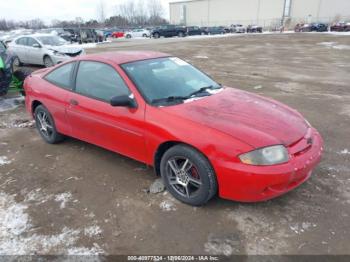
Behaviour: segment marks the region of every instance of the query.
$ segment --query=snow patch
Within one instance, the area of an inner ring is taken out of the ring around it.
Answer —
[[[95,243],[92,248],[80,247],[74,247],[79,238],[80,230],[78,229],[74,230],[64,226],[60,233],[51,235],[41,235],[35,233],[31,223],[30,218],[26,212],[28,208],[26,200],[20,203],[16,203],[15,196],[0,192],[0,255],[13,255],[56,254],[97,255],[105,252]],[[27,199],[31,201],[38,198],[38,193],[32,193]]]
[[[338,154],[345,155],[350,154],[350,150],[346,149],[344,149],[339,152],[338,153]]]
[[[317,44],[320,45],[324,46],[328,48],[331,48],[339,50],[350,50],[350,45],[337,45],[337,42],[322,42]]]
[[[0,166],[7,165],[5,164],[9,164],[13,161],[7,160],[9,159],[5,156],[0,156]]]
[[[0,112],[3,112],[17,108],[20,105],[24,103],[24,98],[22,95],[21,97],[9,98],[0,98]]]
[[[84,234],[90,237],[92,237],[98,235],[102,233],[102,229],[97,225],[92,225],[94,226],[86,227],[84,230]]]
[[[55,196],[55,201],[58,202],[62,202],[60,203],[60,207],[61,209],[65,208],[67,202],[71,200],[72,198],[72,194],[69,192],[64,192],[66,193],[62,193]]]
[[[194,58],[201,59],[208,59],[208,57],[206,56],[196,55],[198,56],[194,56]]]
[[[176,211],[177,209],[175,203],[171,200],[165,200],[161,202],[159,206],[160,206],[161,210],[167,212],[172,211]]]
[[[290,228],[294,233],[299,234],[303,233],[310,230],[310,229],[315,227],[317,226],[316,224],[312,224],[309,222],[304,222],[300,223],[297,223],[290,225]]]

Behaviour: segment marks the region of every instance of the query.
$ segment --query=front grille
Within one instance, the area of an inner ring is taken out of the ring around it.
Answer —
[[[80,55],[82,52],[82,50],[76,53],[67,53],[65,54],[71,57],[74,57]]]

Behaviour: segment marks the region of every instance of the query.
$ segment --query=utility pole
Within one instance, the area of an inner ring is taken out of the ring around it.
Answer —
[[[260,9],[260,1],[262,0],[258,0],[257,14],[257,26],[259,23]]]
[[[319,0],[318,4],[317,15],[316,14],[317,20],[319,20],[321,7],[322,3],[322,0]]]

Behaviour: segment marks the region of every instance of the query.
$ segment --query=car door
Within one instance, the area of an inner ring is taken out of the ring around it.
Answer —
[[[14,52],[17,57],[18,57],[21,62],[26,63],[27,63],[27,58],[26,54],[27,46],[27,37],[22,37],[15,40],[15,41],[13,45],[10,45],[10,50]]]
[[[120,107],[114,107],[109,104],[112,97],[120,95],[132,95],[129,88],[115,68],[104,63],[93,61],[80,61],[76,75],[75,93],[72,93],[69,98],[69,105],[67,109],[67,117],[72,129],[72,135],[77,138],[103,147],[108,149],[130,157],[140,161],[145,161],[146,149],[144,135],[144,116],[145,104],[139,103],[138,108]]]
[[[43,96],[39,100],[46,106],[54,118],[56,127],[59,132],[66,135],[72,136],[71,127],[67,120],[66,115],[66,109],[68,105],[68,98],[69,94],[73,92],[73,75],[76,62],[71,62],[62,65],[56,68],[43,77],[45,81],[40,88],[44,90],[49,90],[52,92],[43,92]]]
[[[38,64],[42,65],[43,63],[43,56],[44,56],[43,52],[42,48],[43,49],[42,45],[35,39],[31,37],[28,37],[27,40],[27,62],[31,64]]]

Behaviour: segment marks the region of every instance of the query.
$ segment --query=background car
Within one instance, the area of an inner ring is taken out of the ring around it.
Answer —
[[[174,36],[182,37],[186,36],[186,27],[182,26],[170,25],[165,25],[156,28],[152,30],[151,34],[153,38],[168,37],[176,37]]]
[[[334,24],[330,27],[330,31],[343,32],[349,32],[350,30],[350,22],[339,22]]]
[[[139,28],[140,29],[135,29],[128,31],[125,32],[125,38],[129,38],[142,37],[147,38],[145,37],[150,37],[151,34],[150,31],[149,31],[145,29]]]
[[[200,27],[196,26],[190,26],[186,28],[186,33],[188,36],[197,35],[201,35],[202,33],[202,29],[201,31]]]
[[[263,31],[262,27],[257,25],[248,25],[246,31],[248,33],[262,33]]]
[[[17,38],[9,44],[9,50],[14,53],[14,62],[15,66],[19,66],[23,63],[42,65],[49,67],[67,60],[73,57],[78,56],[85,53],[84,49],[77,47],[71,47],[68,42],[61,38],[57,36],[44,34],[35,34],[33,35],[21,36]]]
[[[234,33],[245,33],[246,31],[246,29],[243,25],[239,24],[232,24],[230,28],[231,28],[231,32]]]
[[[224,34],[227,32],[223,29],[225,28],[219,27],[202,27],[201,30],[202,30],[202,34],[205,35],[213,35],[220,34]]]
[[[312,23],[311,26],[310,31],[313,32],[327,32],[328,30],[328,25],[323,23]]]
[[[124,31],[120,29],[119,29],[115,31],[111,34],[111,37],[116,38],[123,38],[125,35]]]

